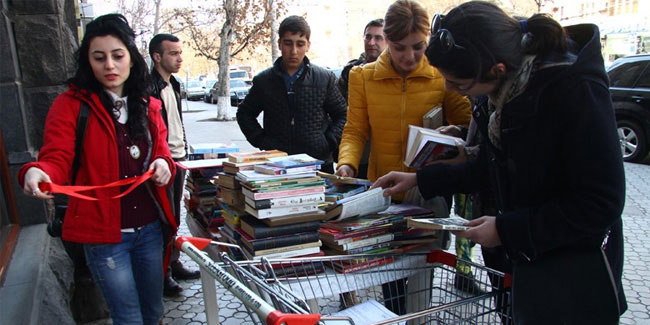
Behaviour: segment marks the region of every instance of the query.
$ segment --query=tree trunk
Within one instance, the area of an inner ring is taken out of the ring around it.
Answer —
[[[271,31],[271,46],[272,64],[280,56],[279,52],[278,43],[278,24],[276,15],[277,7],[277,0],[269,0],[270,2],[269,11],[270,9]]]
[[[153,34],[154,36],[158,34],[161,26],[160,25],[160,7],[162,0],[154,0],[155,12],[153,28]]]
[[[232,32],[231,22],[234,14],[234,5],[233,0],[225,0],[225,4],[224,7],[226,15],[225,20],[220,33],[220,43],[218,63],[219,69],[219,80],[218,101],[217,105],[218,109],[217,114],[217,120],[233,120],[232,116],[229,92],[229,73],[230,51]]]

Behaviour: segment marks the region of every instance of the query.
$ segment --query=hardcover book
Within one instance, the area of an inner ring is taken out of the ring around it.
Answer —
[[[365,179],[356,178],[350,177],[345,177],[327,173],[319,171],[318,176],[328,179],[334,183],[337,184],[360,185],[369,186],[367,187],[372,186],[373,182],[369,180]]]
[[[249,197],[245,197],[245,203],[255,209],[267,209],[272,208],[293,206],[309,204],[318,204],[324,201],[324,193],[315,193],[306,195],[286,197],[282,198],[267,199],[261,200],[254,200]]]
[[[317,221],[319,222],[325,219],[326,215],[324,211],[318,209],[317,211],[306,213],[292,215],[279,217],[262,219],[261,221],[269,227],[273,227],[298,223]]]
[[[255,254],[251,252],[250,253],[247,249],[243,249],[244,254],[251,260],[257,260],[263,257],[270,259],[279,259],[296,257],[301,256],[318,253],[320,250],[320,244],[319,246],[311,247],[299,248],[275,253],[259,254]],[[302,245],[296,245],[297,247]]]
[[[297,154],[284,157],[278,157],[270,158],[266,164],[272,166],[284,168],[294,168],[308,166],[323,165],[324,161],[314,158],[306,154]]]
[[[314,221],[282,225],[271,227],[251,216],[245,216],[240,219],[240,228],[252,238],[257,239],[270,237],[287,235],[305,232],[316,232],[320,225],[320,221]]]
[[[336,202],[338,206],[330,211],[328,213],[333,220],[338,221],[348,218],[358,216],[363,216],[379,212],[385,210],[390,206],[391,198],[390,196],[384,197],[382,188],[376,188],[353,196],[342,199]]]
[[[443,110],[442,106],[436,106],[423,115],[423,127],[430,129],[436,129],[439,127],[443,126]]]
[[[278,236],[255,239],[251,237],[239,228],[239,231],[241,240],[239,241],[251,251],[259,251],[279,247],[297,245],[307,243],[316,242],[320,239],[318,233],[314,231],[293,234],[282,236]]]
[[[279,167],[265,164],[254,165],[254,171],[258,173],[273,175],[297,174],[299,173],[317,171],[319,166],[320,165],[314,165],[304,166],[292,168]]]
[[[248,197],[254,200],[261,200],[266,199],[281,198],[285,197],[305,195],[319,193],[324,193],[324,186],[312,186],[310,187],[306,187],[276,191],[268,192],[254,192],[245,188],[242,188],[242,192],[244,196]]]

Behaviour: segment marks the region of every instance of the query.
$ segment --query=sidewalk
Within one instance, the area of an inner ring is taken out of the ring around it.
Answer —
[[[650,324],[650,243],[650,204],[650,166],[625,163],[627,182],[626,204],[623,214],[625,241],[624,287],[630,309],[621,317],[621,324]],[[187,137],[189,143],[211,142],[234,143],[238,145],[241,151],[255,150],[245,139],[241,133],[236,122],[209,121],[216,116],[216,106],[199,102],[189,102],[189,111],[183,114]],[[179,297],[165,299],[165,309],[164,324],[206,324],[200,279],[180,282],[184,290]],[[221,324],[229,325],[242,324],[253,324],[247,320],[248,314],[240,301],[218,285],[217,293],[220,311],[219,319]],[[198,268],[186,255],[181,253],[181,261],[191,268]],[[475,247],[474,255],[477,262],[482,263],[480,250]],[[190,235],[183,221],[179,234]],[[185,220],[184,212],[181,220]]]

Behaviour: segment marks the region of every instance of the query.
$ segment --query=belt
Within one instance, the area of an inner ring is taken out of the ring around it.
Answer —
[[[133,233],[140,230],[144,228],[146,226],[140,226],[142,227],[126,228],[122,228],[121,231],[123,233]]]

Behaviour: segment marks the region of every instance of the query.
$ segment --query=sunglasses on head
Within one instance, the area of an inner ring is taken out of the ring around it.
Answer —
[[[453,36],[450,31],[441,27],[442,23],[442,19],[446,16],[437,13],[433,17],[431,24],[431,42],[436,42],[436,47],[440,52],[444,54],[448,53],[454,49],[464,50],[465,47],[456,44],[454,40]]]

